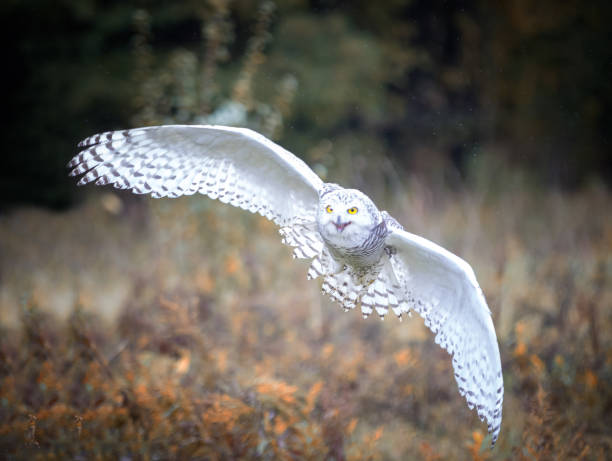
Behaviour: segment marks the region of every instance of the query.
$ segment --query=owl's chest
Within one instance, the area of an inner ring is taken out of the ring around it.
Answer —
[[[332,239],[328,240],[323,237],[331,255],[339,264],[350,266],[355,272],[371,272],[379,263],[384,251],[384,238],[367,238],[355,245],[344,245]]]
[[[356,271],[371,271],[373,267],[377,266],[384,252],[385,238],[388,232],[385,225],[384,221],[364,232],[343,233],[331,232],[326,228],[319,226],[319,232],[330,253],[336,261],[342,265],[347,265],[352,267]]]

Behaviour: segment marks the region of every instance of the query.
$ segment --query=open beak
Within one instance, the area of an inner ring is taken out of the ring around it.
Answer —
[[[338,217],[337,221],[333,223],[336,228],[338,232],[342,232],[348,225],[352,223],[351,221],[346,222],[342,223],[340,220],[340,217]]]

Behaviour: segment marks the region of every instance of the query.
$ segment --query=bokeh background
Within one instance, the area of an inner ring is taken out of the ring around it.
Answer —
[[[183,1],[7,0],[0,5],[4,51],[5,109],[1,126],[4,149],[0,171],[0,457],[7,459],[611,459],[612,453],[612,245],[610,136],[612,92],[611,8],[607,2],[508,1],[305,1],[187,0]],[[320,295],[318,283],[305,281],[307,263],[293,260],[270,222],[201,197],[154,200],[104,188],[77,188],[64,169],[79,140],[99,131],[165,123],[214,123],[250,127],[262,132],[307,161],[323,179],[362,189],[410,230],[439,243],[471,262],[487,297],[499,337],[506,389],[501,437],[493,452],[485,428],[457,392],[448,355],[436,346],[418,316],[401,324],[389,316],[385,322],[344,313]]]

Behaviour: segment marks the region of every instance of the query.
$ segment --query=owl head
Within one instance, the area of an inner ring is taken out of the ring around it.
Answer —
[[[335,246],[349,248],[360,245],[368,238],[373,230],[382,221],[382,215],[371,200],[359,190],[338,188],[325,193],[320,196],[317,220],[319,231],[325,240]]]

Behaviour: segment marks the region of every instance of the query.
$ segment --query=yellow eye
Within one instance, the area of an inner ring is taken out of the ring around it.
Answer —
[[[349,214],[353,214],[353,215],[357,213],[358,211],[358,209],[356,207],[352,207],[347,210],[347,211]]]
[[[333,209],[329,204],[326,208],[327,213],[332,213],[333,211]]]

